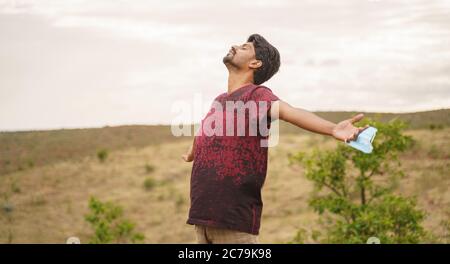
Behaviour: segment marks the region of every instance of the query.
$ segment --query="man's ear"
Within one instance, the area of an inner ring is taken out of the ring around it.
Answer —
[[[262,61],[260,60],[255,60],[257,59],[253,60],[252,60],[249,65],[249,68],[254,69],[256,69],[262,66]]]

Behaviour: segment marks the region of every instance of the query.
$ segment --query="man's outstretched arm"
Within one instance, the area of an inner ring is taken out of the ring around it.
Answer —
[[[364,127],[356,127],[352,124],[360,120],[365,116],[361,113],[349,119],[342,121],[337,124],[324,119],[306,110],[294,107],[283,101],[279,100],[272,105],[271,110],[271,116],[273,120],[277,117],[282,120],[293,124],[299,127],[315,133],[332,136],[336,139],[347,142],[356,139],[359,133],[368,127],[368,125]],[[278,116],[276,113],[278,108]]]

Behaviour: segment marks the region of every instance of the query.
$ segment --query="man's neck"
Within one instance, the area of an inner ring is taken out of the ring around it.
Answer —
[[[228,94],[232,93],[240,88],[253,83],[253,77],[252,73],[245,74],[239,73],[230,72],[228,78]]]

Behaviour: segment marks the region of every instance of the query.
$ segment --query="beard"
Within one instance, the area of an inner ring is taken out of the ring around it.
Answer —
[[[227,54],[227,55],[223,57],[223,63],[227,64],[228,63],[232,61],[233,55],[234,54],[231,53]]]
[[[237,65],[233,62],[234,54],[230,53],[228,54],[224,57],[223,58],[223,63],[228,67],[232,66],[230,67],[236,68],[239,66]]]

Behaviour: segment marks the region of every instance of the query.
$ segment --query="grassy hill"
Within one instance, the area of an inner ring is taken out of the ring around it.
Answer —
[[[403,121],[407,123],[409,129],[431,128],[450,127],[450,109],[442,109],[440,110],[426,111],[422,112],[406,113],[382,113],[362,112],[367,117],[371,118],[375,118],[383,122],[387,122],[393,119],[398,119]],[[324,118],[333,122],[337,122],[348,118],[361,112],[342,112],[314,112],[318,115]],[[298,129],[294,126],[288,123],[283,122],[280,127],[280,131],[287,133],[297,133]]]
[[[112,201],[123,206],[125,215],[137,224],[136,228],[146,236],[145,243],[195,243],[195,235],[193,227],[185,223],[189,206],[189,183],[192,164],[183,162],[180,157],[191,143],[191,138],[175,138],[171,136],[169,126],[125,126],[92,129],[0,133],[1,165],[9,161],[9,169],[2,168],[0,179],[0,243],[64,243],[69,236],[78,236],[85,244],[93,232],[84,217],[88,211],[88,197],[95,196],[104,201]],[[261,243],[285,243],[293,238],[298,227],[310,230],[315,226],[317,215],[307,206],[312,186],[305,178],[303,168],[298,166],[289,166],[287,155],[299,151],[310,151],[316,148],[326,149],[341,144],[331,138],[295,130],[287,131],[283,127],[279,145],[269,150],[269,169],[263,192],[264,208],[260,239]],[[441,223],[450,219],[450,139],[449,110],[411,114],[402,114],[400,118],[409,118],[415,121],[419,128],[411,129],[407,131],[417,142],[413,148],[400,156],[406,176],[399,182],[397,191],[403,195],[417,197],[419,206],[427,212],[425,227],[439,237],[449,233]],[[104,148],[109,149],[109,155],[103,163],[96,156],[98,150]],[[329,118],[338,120],[349,117],[352,113],[328,113]],[[26,160],[32,160],[33,165],[27,164]]]
[[[110,151],[131,148],[142,148],[149,145],[157,145],[169,142],[187,139],[172,136],[170,126],[135,126],[125,126],[82,129],[68,129],[45,131],[7,132],[0,132],[0,175],[11,172],[48,164],[55,162],[82,158],[86,156],[95,156],[98,151],[104,149]],[[388,121],[396,117],[408,123],[411,129],[422,128],[433,128],[450,127],[450,109],[400,114],[384,113],[380,114],[374,113],[366,113],[366,117],[375,117],[383,121]],[[335,122],[349,118],[357,112],[316,112],[319,116]],[[285,122],[280,122],[280,130],[281,134],[289,134],[310,133]]]
[[[45,165],[60,161],[78,159],[88,156],[95,156],[97,151],[105,149],[109,151],[121,149],[134,148],[141,148],[150,145],[156,145],[172,141],[178,141],[182,139],[171,135],[170,126],[134,126],[126,126],[80,129],[67,129],[46,131],[0,132],[0,175],[13,171],[24,170],[32,167]]]

